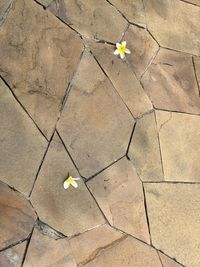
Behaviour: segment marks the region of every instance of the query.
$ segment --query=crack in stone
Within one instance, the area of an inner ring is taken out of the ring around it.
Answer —
[[[164,122],[162,123],[158,131],[159,134],[164,125],[168,123],[172,118],[172,112],[170,112],[170,116],[169,119],[168,119]]]
[[[11,9],[14,2],[14,0],[10,0],[8,6],[7,7],[3,13],[4,14],[0,16],[0,27],[2,25],[6,18],[10,10]]]

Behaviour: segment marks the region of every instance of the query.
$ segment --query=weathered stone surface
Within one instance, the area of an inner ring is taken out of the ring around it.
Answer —
[[[194,57],[193,60],[194,58],[195,71],[196,75],[199,88],[200,90],[200,57]]]
[[[117,10],[105,0],[78,0],[80,1],[72,0],[60,0],[58,1],[54,1],[50,7],[50,10],[57,16],[61,15],[61,19],[68,23],[75,29],[83,35],[83,36],[93,38],[100,40],[104,40],[113,42],[117,42],[121,39],[124,32],[128,24],[127,22]]]
[[[127,47],[131,50],[131,54],[127,56],[127,59],[138,78],[142,77],[141,76],[144,72],[155,56],[159,48],[158,44],[156,42],[151,36],[146,29],[142,29],[138,27],[131,25],[130,25],[123,39],[127,41]]]
[[[145,184],[145,188],[148,214],[150,225],[152,241],[154,246],[164,252],[171,257],[176,259],[179,262],[185,266],[192,267],[200,266],[200,239],[199,241],[200,231],[199,225],[200,217],[199,211],[200,209],[200,184],[162,184]]]
[[[62,137],[68,149],[80,172],[85,177],[90,177],[124,155],[125,155],[132,130],[134,121],[131,115],[114,88],[108,79],[102,71],[90,53],[86,51],[81,61],[75,77],[73,80],[72,87],[70,92],[60,120],[58,124],[58,130]]]
[[[24,242],[15,246],[5,250],[1,252],[0,253],[0,266],[3,267],[20,267],[22,266],[22,262],[26,246],[27,242]]]
[[[175,261],[163,254],[164,253],[158,252],[162,263],[163,265],[163,267],[180,267],[183,266],[179,264]]]
[[[13,4],[14,0],[1,0],[0,3],[0,26],[3,23],[7,16],[9,12],[12,7],[12,2]]]
[[[93,42],[89,42],[89,46],[92,52],[108,76],[124,102],[135,118],[140,116],[144,113],[152,109],[152,105],[151,102],[147,96],[139,82],[129,66],[126,61],[122,61],[120,58],[116,57],[113,53],[114,50],[112,46]]]
[[[70,236],[85,231],[103,223],[105,223],[103,217],[95,202],[86,187],[82,180],[78,181],[79,187],[76,189],[71,187],[66,190],[63,187],[64,180],[70,175],[73,177],[78,177],[78,174],[72,162],[58,136],[55,135],[48,151],[41,169],[32,194],[31,196],[31,200],[37,212],[40,219],[58,231],[65,235]]]
[[[200,0],[184,0],[184,1],[195,5],[200,6]]]
[[[199,159],[200,151],[200,117],[198,116],[179,113],[168,112],[160,111],[156,111],[156,116],[158,124],[159,133],[161,149],[165,180],[170,181],[200,182],[200,177],[199,175],[200,171]]]
[[[28,116],[14,98],[9,89],[0,78],[0,149],[0,179],[18,190],[26,194],[29,194],[36,175],[41,161],[44,153],[47,146],[45,139],[41,134]]]
[[[131,266],[138,267],[162,267],[162,266],[157,253],[153,248],[133,238],[129,237],[128,237],[123,240],[117,244],[106,249],[101,251],[100,252],[96,258],[85,265],[83,266],[86,267],[102,267],[106,266],[113,267],[122,267],[120,266],[129,267],[133,267]]]
[[[5,22],[0,29],[0,73],[10,86],[20,101],[25,107],[39,127],[49,139],[55,126],[60,109],[62,100],[65,94],[66,89],[78,62],[82,49],[82,44],[79,37],[73,31],[63,24],[49,12],[45,11],[37,4],[32,0],[19,0],[14,2],[13,7],[10,11]]]
[[[145,9],[146,13],[146,19],[147,25],[150,31],[159,43],[162,46],[181,51],[191,53],[196,55],[200,55],[200,43],[199,41],[200,29],[199,25],[200,21],[200,7],[196,6],[177,0],[144,0]]]
[[[36,229],[35,229],[31,238],[27,253],[23,267],[39,267],[37,266],[46,267],[52,266],[57,267],[77,267],[75,260],[74,260],[68,240],[65,239],[55,240],[47,236],[43,235]]]
[[[106,248],[112,245],[117,242],[125,236],[123,234],[111,228],[110,226],[106,225],[102,225],[80,235],[76,237],[69,240],[70,245],[77,264],[79,266],[81,266],[89,261],[95,257],[101,249]]]
[[[192,58],[190,55],[183,53],[174,51],[170,51],[165,49],[161,49],[158,54],[155,60],[144,75],[142,79],[142,83],[146,92],[147,92],[153,103],[156,108],[164,109],[174,111],[179,111],[183,112],[196,114],[200,114],[200,100],[198,87],[193,66]]]
[[[135,1],[129,0],[110,0],[109,2],[113,4],[130,22],[138,24],[142,26],[145,26],[146,22],[145,19],[145,15],[143,1],[141,0],[133,0]]]
[[[6,185],[0,181],[0,216],[1,220],[0,227],[0,250],[9,246],[21,240],[26,239],[31,232],[33,226],[36,219],[36,215],[35,215],[29,202],[18,193],[12,190]]]
[[[47,7],[54,1],[52,0],[36,0],[36,1],[45,7]]]
[[[143,181],[158,181],[163,180],[163,176],[159,144],[157,129],[154,113],[149,114],[144,116],[138,120],[136,124],[131,142],[128,153],[129,158],[133,163],[137,170],[137,172],[142,180]]]
[[[132,164],[126,159],[122,159],[104,171],[88,182],[88,186],[111,225],[112,225],[122,230],[127,233],[132,235],[146,242],[150,243],[146,216],[145,212],[143,191],[142,184]]]

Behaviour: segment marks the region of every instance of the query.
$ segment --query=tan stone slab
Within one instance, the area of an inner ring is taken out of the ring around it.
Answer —
[[[13,7],[10,11],[5,22],[0,29],[0,75],[5,79],[21,102],[39,127],[49,139],[55,126],[65,92],[68,84],[79,60],[83,47],[81,40],[74,32],[56,18],[49,12],[43,10],[41,6],[36,3],[32,0],[19,0],[14,2]]]
[[[128,145],[134,123],[133,118],[116,91],[108,79],[98,65],[90,53],[86,51],[81,61],[75,77],[73,80],[71,91],[69,95],[60,120],[58,124],[58,130],[62,137],[68,149],[80,172],[83,176],[88,178],[101,170],[116,160],[125,155]]]
[[[156,108],[174,111],[179,111],[183,112],[196,114],[200,114],[200,103],[199,92],[196,79],[192,60],[192,56],[184,53],[166,50],[167,49],[161,49],[158,54],[156,58],[152,64],[148,69],[141,80],[145,90],[149,96],[153,103]]]
[[[24,239],[26,239],[31,232],[36,219],[36,216],[29,202],[19,193],[10,189],[8,186],[1,182],[0,183],[0,238],[0,250],[9,246]]]
[[[199,41],[200,29],[199,25],[200,21],[200,11],[199,7],[177,0],[144,0],[145,9],[146,13],[146,19],[148,28],[152,34],[156,39],[159,43],[162,46],[181,51],[197,55],[200,55],[200,43]]]
[[[135,23],[139,25],[144,26],[146,25],[145,16],[145,14],[143,2],[142,0],[110,0],[110,4],[111,2],[130,22]]]
[[[194,60],[195,71],[196,75],[199,88],[200,91],[200,57],[195,57],[193,58]]]
[[[70,175],[75,178],[79,176],[72,162],[58,136],[56,134],[51,143],[43,164],[34,188],[31,198],[33,205],[37,212],[40,219],[58,231],[68,236],[74,235],[87,230],[104,223],[104,220],[102,215],[96,204],[82,180],[78,181],[79,186],[75,190],[72,186],[66,190],[64,189],[63,184],[64,180]]]
[[[199,136],[200,132],[200,116],[190,115],[179,113],[168,112],[160,111],[156,111],[156,115],[158,126],[163,164],[165,180],[170,181],[198,182],[200,181],[199,173],[200,173],[199,157],[200,153],[200,140]]]
[[[80,235],[69,240],[70,245],[74,256],[76,260],[77,265],[80,266],[84,265],[86,263],[97,256],[99,251],[102,249],[106,249],[107,247],[113,245],[116,241],[117,243],[120,239],[124,238],[124,235],[118,231],[114,230],[114,229],[107,225],[102,225]]]
[[[157,127],[155,119],[154,113],[151,113],[144,116],[137,121],[132,138],[128,153],[128,155],[133,164],[136,168],[139,175],[142,181],[161,181],[164,179],[163,176],[162,166],[160,153],[158,136]]]
[[[0,253],[0,266],[3,267],[20,267],[22,266],[22,262],[25,250],[27,243],[28,242],[24,242],[15,246],[5,250],[1,252]]]
[[[144,200],[142,184],[132,164],[126,159],[123,159],[118,162],[101,173],[87,183],[90,190],[97,201],[101,209],[104,213],[111,225],[112,225],[122,230],[127,233],[132,235],[148,243],[150,242],[146,216],[144,205]]]
[[[113,53],[114,49],[113,46],[108,45],[100,43],[99,44],[94,42],[89,42],[89,46],[92,52],[97,59],[101,66],[104,70],[121,97],[124,102],[135,118],[140,116],[144,113],[152,109],[152,105],[151,102],[147,96],[139,82],[129,66],[126,61],[122,61],[119,57],[116,57]]]
[[[142,77],[141,76],[144,72],[155,56],[159,48],[158,44],[156,42],[151,36],[146,29],[144,29],[131,25],[130,25],[123,38],[123,39],[127,41],[127,47],[131,50],[131,54],[127,56],[127,59],[130,64],[133,71],[134,71],[138,78]]]
[[[40,164],[43,156],[45,152],[47,145],[45,138],[44,138],[28,116],[14,98],[9,89],[0,78],[0,149],[0,179],[23,193],[28,195],[30,192]]]
[[[36,229],[34,229],[33,235],[32,235],[23,267],[37,267],[39,266],[44,267],[48,267],[52,266],[57,267],[77,267],[76,263],[71,251],[68,240],[65,239],[55,240],[47,236],[43,235]]]
[[[152,240],[154,246],[159,249],[185,266],[192,267],[196,267],[200,265],[200,230],[199,226],[200,216],[199,210],[200,210],[200,184],[162,184],[145,184],[146,200]]]
[[[162,253],[160,252],[158,252],[162,263],[163,265],[163,267],[180,267],[183,265],[181,265],[174,260],[173,260]]]
[[[153,248],[133,238],[129,237],[128,237],[123,240],[117,244],[106,249],[101,251],[95,259],[87,263],[84,267],[103,267],[107,266],[112,267],[147,267],[162,267],[162,266],[157,253]]]
[[[117,42],[121,39],[124,32],[128,24],[127,22],[117,10],[105,0],[81,0],[77,1],[75,0],[61,0],[59,1],[54,1],[51,6],[50,9],[55,15],[59,16],[62,8],[61,18],[67,23],[68,23],[85,37],[94,38],[100,40],[104,40],[112,42]]]

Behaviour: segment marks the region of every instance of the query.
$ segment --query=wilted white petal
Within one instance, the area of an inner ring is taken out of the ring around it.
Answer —
[[[70,186],[69,185],[67,182],[68,181],[66,180],[63,185],[65,190],[66,189]]]
[[[120,53],[118,49],[117,48],[114,52],[114,55],[119,55]]]
[[[120,43],[116,43],[116,47],[118,48],[122,45]]]
[[[125,55],[124,53],[120,53],[120,58],[123,59],[124,59]]]
[[[130,54],[132,52],[130,50],[126,48],[125,53]]]
[[[75,188],[79,187],[78,186],[77,182],[75,181],[74,181],[70,184]]]
[[[82,179],[78,177],[77,178],[73,178],[74,180],[78,180]]]
[[[126,47],[126,41],[124,41],[123,40],[122,45]]]

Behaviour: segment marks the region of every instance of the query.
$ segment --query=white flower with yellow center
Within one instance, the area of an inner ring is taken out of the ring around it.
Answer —
[[[77,182],[75,182],[81,179],[79,178],[74,178],[71,176],[70,175],[68,179],[64,181],[64,185],[63,183],[64,189],[70,188],[68,187],[71,185],[75,188],[79,187],[78,186]]]
[[[123,59],[125,58],[125,53],[128,54],[132,53],[131,52],[130,50],[126,48],[126,41],[124,41],[120,44],[121,43],[116,43],[116,46],[118,48],[114,51],[114,55],[120,55],[120,58]]]

